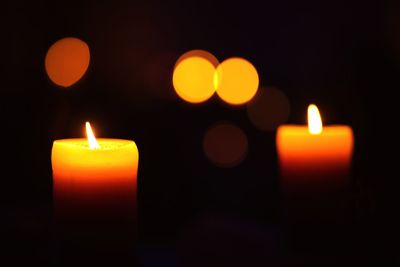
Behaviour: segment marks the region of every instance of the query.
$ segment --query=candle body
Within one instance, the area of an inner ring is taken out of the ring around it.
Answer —
[[[346,223],[350,205],[350,169],[353,150],[353,133],[350,127],[341,125],[324,127],[323,132],[318,135],[310,135],[307,126],[285,125],[278,128],[277,135],[277,149],[281,173],[281,187],[283,195],[284,215],[288,223],[292,225],[301,225],[318,225],[333,223]]]
[[[94,255],[98,249],[110,251],[114,249],[122,250],[126,247],[120,247],[114,244],[132,243],[136,239],[137,231],[137,186],[138,152],[136,145],[133,141],[117,139],[101,139],[97,139],[101,148],[95,149],[89,149],[86,139],[68,139],[58,140],[53,143],[52,154],[53,184],[54,211],[57,223],[63,235],[68,239],[77,239],[84,246],[93,248],[96,242],[104,244],[108,242],[113,245],[103,247],[97,246],[93,251]],[[84,247],[83,251],[89,251]]]

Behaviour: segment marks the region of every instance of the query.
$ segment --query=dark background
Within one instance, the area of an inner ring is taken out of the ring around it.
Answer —
[[[171,86],[172,69],[176,60],[184,52],[194,49],[202,49],[212,52],[220,61],[233,56],[245,57],[255,65],[260,75],[260,85],[277,87],[286,93],[292,106],[288,123],[304,124],[307,104],[314,101],[320,108],[326,124],[347,124],[353,127],[355,134],[355,149],[352,174],[355,209],[349,239],[338,245],[350,244],[346,249],[346,263],[375,266],[384,263],[399,263],[398,248],[390,244],[398,241],[398,175],[395,168],[398,157],[396,94],[399,87],[397,79],[400,69],[400,33],[399,4],[380,1],[310,1],[283,0],[279,1],[147,1],[142,3],[135,1],[7,1],[1,8],[1,62],[0,105],[1,144],[0,227],[6,238],[1,240],[10,250],[13,259],[50,266],[58,266],[56,243],[54,239],[51,220],[52,188],[50,153],[53,139],[82,137],[84,122],[90,120],[99,136],[136,140],[140,153],[139,188],[141,247],[138,251],[143,266],[176,266],[182,253],[178,244],[187,238],[187,229],[201,229],[193,239],[214,236],[215,240],[193,249],[206,258],[213,254],[225,266],[236,255],[235,251],[251,251],[251,257],[262,260],[265,267],[278,254],[281,232],[277,158],[275,148],[275,132],[260,132],[247,119],[246,107],[230,107],[215,97],[203,104],[191,105],[179,99]],[[85,77],[70,89],[57,88],[48,78],[44,69],[44,58],[50,44],[68,35],[87,41],[91,51],[91,64]],[[203,135],[209,126],[220,120],[227,120],[242,128],[250,141],[247,158],[239,166],[229,169],[219,168],[207,160],[202,149]],[[239,245],[225,254],[213,253],[213,245],[223,247],[233,240]],[[266,243],[273,248],[268,250],[274,256],[264,254]]]

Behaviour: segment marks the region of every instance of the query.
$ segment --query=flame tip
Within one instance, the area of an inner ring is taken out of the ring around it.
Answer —
[[[314,104],[310,104],[308,107],[308,126],[310,134],[314,135],[318,135],[321,134],[323,129],[322,122],[320,114],[318,107]]]
[[[90,124],[87,120],[86,123],[85,122],[87,137],[90,150],[91,149],[95,149],[100,148],[100,146],[97,141],[94,134]]]

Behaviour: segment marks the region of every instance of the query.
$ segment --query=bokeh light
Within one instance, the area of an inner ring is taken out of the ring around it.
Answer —
[[[216,91],[220,98],[226,102],[233,105],[238,105],[246,103],[252,99],[256,95],[259,84],[259,79],[257,71],[253,65],[248,61],[242,58],[231,58],[222,62],[218,67],[214,77],[215,81]]]
[[[67,37],[59,40],[50,47],[45,58],[45,67],[47,74],[51,81],[60,86],[65,87],[71,86],[80,80],[86,72],[89,66],[90,58],[90,53],[88,45],[83,41],[79,39],[71,37]]]
[[[179,63],[188,58],[196,57],[200,57],[205,59],[209,61],[216,68],[218,67],[219,63],[218,59],[212,54],[210,52],[203,50],[198,49],[196,50],[192,50],[187,52],[180,56],[176,62],[175,66],[177,66]]]
[[[206,156],[211,162],[220,167],[233,167],[237,165],[243,161],[247,154],[248,148],[248,143],[246,135],[240,128],[230,123],[225,122],[221,122],[209,128],[205,134],[203,142],[203,146],[204,152]]]
[[[284,123],[288,120],[290,113],[290,104],[288,99],[284,92],[278,89],[269,87],[267,88],[260,88],[257,94],[253,100],[248,104],[247,109],[247,113],[250,120],[255,127],[260,130],[265,131],[271,131],[276,129],[280,125]]]
[[[208,52],[199,53],[196,49],[185,54],[179,58],[175,66],[173,74],[173,85],[178,96],[184,100],[191,103],[200,103],[205,101],[211,97],[215,92],[214,84],[215,64],[215,57],[210,57],[206,56]]]

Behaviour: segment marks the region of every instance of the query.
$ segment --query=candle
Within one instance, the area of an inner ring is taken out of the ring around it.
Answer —
[[[353,149],[353,133],[351,127],[344,125],[323,126],[320,114],[318,108],[314,105],[310,105],[308,109],[308,126],[290,125],[283,125],[278,128],[276,141],[279,160],[283,181],[286,187],[289,187],[294,190],[298,189],[303,190],[319,190],[323,187],[342,187],[344,183],[348,183],[348,178]]]
[[[87,139],[80,138],[57,140],[53,143],[51,159],[53,172],[54,210],[57,220],[62,226],[64,234],[71,235],[79,239],[94,239],[98,240],[103,237],[108,240],[121,239],[127,240],[129,236],[136,234],[137,220],[137,185],[138,151],[136,144],[129,140],[101,138],[96,139],[88,122],[86,123]]]
[[[284,198],[283,204],[289,224],[304,223],[339,222],[346,222],[349,206],[350,171],[353,148],[353,132],[350,126],[344,125],[323,126],[318,109],[315,105],[310,105],[308,109],[308,126],[292,125],[284,125],[279,127],[277,131],[276,143],[281,173],[281,186]]]

